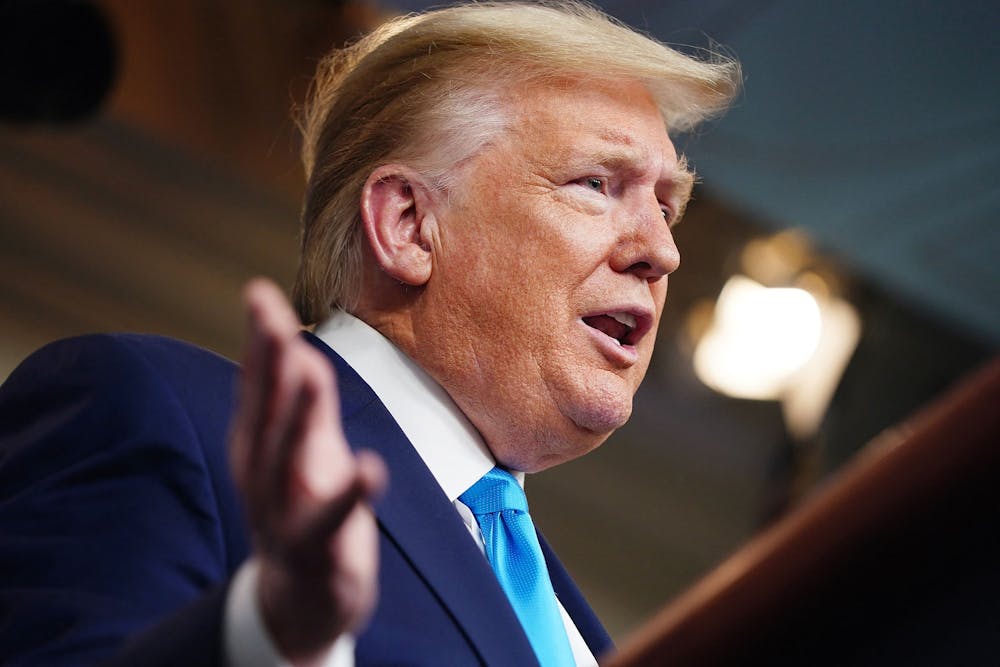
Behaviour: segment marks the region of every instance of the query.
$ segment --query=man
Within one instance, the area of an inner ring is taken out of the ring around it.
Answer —
[[[30,358],[12,375],[0,394],[0,523],[3,527],[0,650],[11,662],[82,663],[115,655],[121,664],[244,664],[266,657],[306,664],[355,658],[358,664],[588,664],[611,647],[607,634],[521,509],[478,511],[480,480],[500,480],[503,496],[521,494],[508,471],[536,472],[589,452],[629,418],[633,396],[648,366],[670,274],[680,261],[669,230],[682,213],[693,182],[667,136],[725,107],[738,83],[735,64],[693,61],[578,5],[509,4],[460,6],[396,20],[323,63],[303,122],[307,179],[302,257],[294,294],[301,321],[316,328],[304,337],[278,289],[260,280],[247,287],[248,343],[226,459],[233,365],[177,341],[137,336],[90,337],[53,344]],[[499,563],[507,547],[541,563],[531,575]],[[530,577],[533,597],[526,603],[517,583]]]

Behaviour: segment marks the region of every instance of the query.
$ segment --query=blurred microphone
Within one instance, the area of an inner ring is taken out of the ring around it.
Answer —
[[[91,3],[80,0],[0,0],[0,123],[25,124],[61,124],[83,121],[98,112],[116,77],[118,58],[116,41],[109,22],[100,10]]]

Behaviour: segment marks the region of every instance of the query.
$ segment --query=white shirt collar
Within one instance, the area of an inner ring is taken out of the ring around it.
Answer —
[[[339,309],[331,317],[316,328],[315,335],[341,356],[375,392],[412,444],[452,503],[496,464],[481,436],[440,385],[411,359],[377,331],[359,319]],[[516,478],[523,486],[523,473],[515,473]]]

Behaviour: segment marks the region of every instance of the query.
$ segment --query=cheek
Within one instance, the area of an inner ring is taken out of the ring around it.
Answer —
[[[668,291],[668,277],[664,276],[651,286],[651,292],[655,306],[655,319],[650,334],[647,338],[651,339],[655,338],[655,335],[658,330],[664,310]]]
[[[669,280],[669,276],[665,275],[651,285],[650,289],[656,304],[658,319],[661,314],[667,297]]]

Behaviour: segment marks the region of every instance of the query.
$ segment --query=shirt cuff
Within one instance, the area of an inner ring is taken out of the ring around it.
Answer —
[[[233,579],[227,595],[224,620],[224,640],[225,664],[229,667],[289,667],[290,663],[280,656],[267,631],[257,603],[258,574],[259,564],[255,559],[250,559],[240,567]],[[348,634],[343,634],[337,638],[325,655],[313,663],[318,667],[354,667],[355,638]]]

